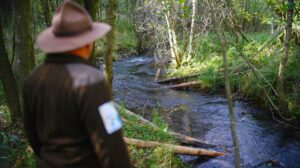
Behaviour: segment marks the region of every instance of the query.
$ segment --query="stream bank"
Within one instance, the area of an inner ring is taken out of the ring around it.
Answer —
[[[209,143],[217,145],[216,150],[221,151],[226,151],[231,154],[217,158],[208,160],[204,158],[200,158],[187,156],[179,156],[186,162],[195,167],[203,168],[214,167],[233,167],[233,147],[230,132],[228,110],[225,97],[218,95],[208,95],[200,92],[182,91],[178,91],[164,88],[160,85],[153,82],[156,71],[153,67],[149,66],[153,61],[153,57],[133,57],[115,62],[114,67],[114,84],[113,89],[114,99],[120,104],[125,104],[127,108],[150,120],[156,115],[161,116],[168,125],[168,129],[188,135],[196,138],[203,139]],[[236,116],[236,127],[240,144],[241,158],[243,167],[288,167],[295,168],[300,167],[300,142],[295,133],[282,127],[276,122],[269,119],[259,117],[253,114],[265,113],[263,110],[253,106],[249,103],[245,101],[237,100],[234,104]]]

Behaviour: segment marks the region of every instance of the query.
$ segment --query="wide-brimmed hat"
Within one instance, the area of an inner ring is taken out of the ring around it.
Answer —
[[[79,48],[85,45],[93,42],[102,37],[111,30],[111,26],[107,24],[103,23],[96,23],[92,21],[91,17],[87,11],[79,5],[74,2],[70,0],[65,0],[63,4],[57,9],[53,17],[52,26],[44,31],[38,35],[37,40],[37,44],[39,48],[43,51],[47,53],[57,53],[69,51]]]

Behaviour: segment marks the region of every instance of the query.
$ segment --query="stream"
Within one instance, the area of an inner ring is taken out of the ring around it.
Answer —
[[[181,159],[196,168],[229,168],[233,167],[234,161],[232,141],[230,131],[229,115],[225,97],[221,95],[210,95],[196,91],[181,91],[168,89],[164,89],[163,86],[153,83],[156,73],[156,69],[151,66],[154,61],[153,57],[139,56],[141,57],[132,57],[114,62],[114,77],[113,92],[114,100],[121,104],[125,103],[127,109],[131,110],[151,121],[153,109],[157,109],[158,113],[168,125],[168,129],[188,135],[197,138],[202,139],[211,144],[217,145],[211,150],[215,150],[229,153],[227,155],[211,159],[180,155]],[[262,117],[265,112],[247,101],[237,100],[234,103],[236,126],[239,142],[242,167],[251,168],[283,167],[286,168],[300,168],[300,140],[296,133],[285,128],[277,122],[268,117]]]

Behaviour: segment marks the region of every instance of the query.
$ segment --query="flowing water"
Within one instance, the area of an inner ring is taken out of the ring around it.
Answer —
[[[218,95],[208,95],[200,92],[190,91],[179,91],[167,89],[163,89],[163,86],[153,83],[156,73],[156,69],[151,66],[153,59],[152,57],[134,57],[115,62],[114,69],[114,91],[113,89],[114,99],[119,103],[125,103],[127,108],[150,120],[154,109],[158,109],[159,113],[168,125],[171,130],[202,139],[211,144],[217,145],[212,150],[224,151],[230,153],[225,156],[211,159],[202,158],[187,156],[179,156],[193,167],[206,168],[225,168],[233,167],[234,158],[232,141],[230,131],[229,115],[225,97]],[[300,168],[300,140],[295,132],[286,129],[270,118],[262,117],[264,111],[245,101],[239,100],[235,100],[234,106],[236,121],[236,128],[239,140],[241,160],[243,167],[255,168],[272,167]]]

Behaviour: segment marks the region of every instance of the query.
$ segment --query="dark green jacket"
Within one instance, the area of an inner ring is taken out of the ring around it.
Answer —
[[[79,57],[65,54],[53,54],[47,56],[45,63],[38,67],[25,81],[23,93],[24,97],[24,120],[25,132],[35,154],[41,158],[45,163],[47,167],[76,167],[81,168],[118,167],[123,168],[130,167],[130,163],[127,149],[122,138],[121,129],[110,134],[106,131],[103,120],[99,113],[99,107],[105,103],[111,101],[111,95],[109,92],[108,85],[100,70],[90,65],[83,59]]]

